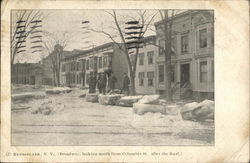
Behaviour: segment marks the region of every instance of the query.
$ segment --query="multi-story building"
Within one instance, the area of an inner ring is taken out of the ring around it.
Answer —
[[[173,91],[175,98],[179,98],[181,96],[183,88],[188,87],[192,90],[194,95],[202,96],[204,98],[213,98],[214,94],[214,26],[214,16],[212,11],[206,10],[191,10],[184,12],[177,15],[173,18],[172,39],[172,57],[171,55],[172,70],[173,74],[171,78],[173,87]],[[166,90],[164,83],[166,79],[165,72],[165,61],[164,54],[160,47],[164,47],[164,42],[163,21],[155,23],[157,33],[156,42],[160,46],[157,50],[156,63],[156,69],[157,73],[156,78],[156,89],[159,94],[163,94]]]
[[[135,83],[136,93],[141,94],[152,94],[156,93],[155,67],[156,45],[155,47],[155,36],[147,36],[149,37],[145,37],[142,41],[143,41],[142,48],[139,49],[138,57],[137,61],[135,77]],[[130,54],[131,59],[132,58],[134,58],[134,54]]]
[[[78,53],[69,56],[62,60],[61,77],[60,77],[62,85],[77,87],[88,87],[88,80],[91,73],[97,75],[105,72],[109,74],[112,71],[117,79],[116,88],[120,89],[122,88],[123,76],[124,73],[127,73],[128,67],[127,69],[127,64],[126,57],[124,53],[118,45],[114,43],[108,43],[101,45],[85,51],[78,51]]]
[[[38,85],[42,84],[42,78],[43,70],[40,64],[36,63],[17,63],[13,65],[11,71],[11,80],[12,84],[25,84]]]

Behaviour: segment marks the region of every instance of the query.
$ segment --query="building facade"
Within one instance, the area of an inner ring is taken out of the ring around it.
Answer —
[[[184,88],[189,87],[192,91],[194,96],[213,99],[214,93],[214,25],[214,16],[212,11],[207,11],[200,10],[182,12],[173,19],[172,44],[172,53],[171,57],[172,71],[173,72],[171,78],[174,98],[180,98],[183,92]],[[166,90],[164,81],[166,80],[165,71],[165,61],[164,54],[161,49],[162,48],[157,48],[156,65],[156,70],[158,75],[156,77],[156,89],[159,94],[164,94]],[[163,22],[162,21],[155,23],[157,33],[156,42],[160,47],[164,47],[164,43]]]
[[[14,84],[20,84],[37,85],[41,85],[42,83],[43,70],[40,64],[36,63],[17,63],[13,65],[11,69],[11,83]]]
[[[65,58],[62,62],[61,75],[60,80],[61,78],[61,84],[66,86],[75,87],[88,87],[89,83],[89,78],[90,74],[96,75],[97,78],[99,74],[106,72],[108,74],[113,71],[115,77],[117,78],[116,89],[122,89],[123,77],[124,73],[127,73],[128,68],[127,65],[126,57],[123,51],[116,44],[112,43],[108,43],[93,48],[89,50],[83,51],[79,51],[79,53],[71,55]]]
[[[155,94],[156,92],[155,64],[156,49],[155,42],[155,36],[147,36],[149,37],[145,37],[142,41],[143,41],[142,48],[139,49],[138,57],[137,61],[135,77],[135,83],[136,93],[139,94]],[[133,52],[130,56],[132,61],[134,60],[134,55]]]

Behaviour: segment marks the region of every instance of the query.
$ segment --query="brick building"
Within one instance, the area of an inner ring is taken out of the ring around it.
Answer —
[[[122,88],[123,76],[124,73],[127,73],[128,68],[125,54],[123,52],[116,44],[112,43],[107,43],[102,45],[101,45],[85,51],[78,51],[78,53],[73,54],[69,56],[62,60],[61,77],[60,77],[62,86],[63,85],[75,87],[88,87],[88,79],[91,73],[97,75],[104,72],[108,73],[112,71],[118,80],[116,84],[116,88],[120,89]]]

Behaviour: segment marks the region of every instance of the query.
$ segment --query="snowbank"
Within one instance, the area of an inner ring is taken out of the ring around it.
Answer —
[[[15,101],[26,101],[32,99],[38,99],[45,98],[45,94],[42,92],[24,92],[26,93],[12,94],[12,100]]]
[[[72,89],[68,87],[54,87],[56,88],[48,89],[45,90],[46,94],[57,94],[64,93],[68,93],[72,91]]]
[[[125,95],[118,94],[114,94],[106,95],[101,94],[98,96],[98,100],[100,104],[105,105],[116,105],[119,99]]]
[[[145,113],[150,112],[155,113],[159,113],[166,114],[166,109],[164,105],[150,104],[146,104],[134,103],[133,105],[133,109],[134,113],[141,115],[143,115]]]
[[[86,94],[86,101],[89,102],[98,102],[98,94],[92,94],[88,93],[90,94]]]
[[[134,103],[138,102],[143,96],[127,96],[120,98],[118,101],[117,105],[122,106],[128,107],[132,107]]]
[[[202,121],[209,120],[207,119],[213,120],[214,118],[214,101],[206,100],[205,100],[200,103],[197,103],[195,102],[184,105],[183,109],[180,110],[181,115],[184,120],[189,120]]]
[[[144,95],[146,96],[142,96],[144,97],[137,102],[140,104],[158,104],[159,103],[159,99],[160,95]]]
[[[65,108],[65,105],[60,103],[58,103],[54,100],[45,100],[32,106],[31,113],[33,114],[37,114],[50,115],[60,111]]]

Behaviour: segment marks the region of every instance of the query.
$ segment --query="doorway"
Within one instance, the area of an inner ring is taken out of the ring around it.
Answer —
[[[181,87],[182,87],[188,83],[190,83],[190,64],[188,63],[186,64],[181,64]]]

